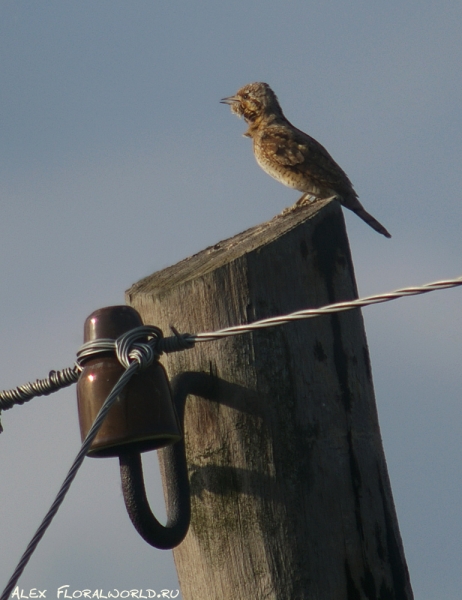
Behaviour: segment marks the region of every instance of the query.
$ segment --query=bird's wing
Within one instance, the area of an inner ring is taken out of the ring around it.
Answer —
[[[262,132],[259,141],[261,152],[265,154],[280,165],[297,172],[304,173],[333,189],[338,190],[338,193],[355,193],[347,176],[323,146],[313,138],[292,126],[288,128],[280,125],[273,125]]]
[[[295,166],[307,162],[318,162],[320,167],[327,168],[332,167],[340,169],[333,159],[324,147],[313,138],[292,126],[290,128],[282,126],[274,125],[265,130],[261,135],[260,142],[262,149],[272,155],[276,161],[285,166]]]
[[[262,153],[271,157],[276,162],[284,166],[295,166],[305,162],[305,155],[301,150],[300,146],[287,129],[278,127],[273,127],[261,134],[259,142]]]

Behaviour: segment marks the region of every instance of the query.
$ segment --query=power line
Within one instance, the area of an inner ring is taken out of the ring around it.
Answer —
[[[175,335],[163,338],[161,333],[154,338],[155,350],[158,355],[192,348],[197,343],[217,340],[226,337],[248,333],[261,329],[286,324],[291,322],[354,309],[395,300],[402,297],[413,296],[460,286],[462,285],[462,276],[457,278],[437,281],[419,286],[401,288],[391,292],[374,295],[352,300],[330,304],[319,308],[310,308],[285,315],[263,319],[250,324],[237,325],[211,332],[205,332],[194,334],[185,333],[180,334],[172,327]],[[37,396],[50,394],[77,381],[80,373],[80,361],[86,357],[86,352],[94,353],[98,348],[101,353],[115,351],[117,340],[104,339],[84,344],[77,353],[77,363],[72,367],[59,371],[51,371],[48,378],[20,386],[14,389],[0,392],[0,410],[6,410],[17,404],[21,404]],[[145,333],[154,326],[144,326]],[[141,327],[134,330],[135,335]]]

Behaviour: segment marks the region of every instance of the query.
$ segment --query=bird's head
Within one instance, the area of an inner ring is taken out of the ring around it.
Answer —
[[[224,98],[219,102],[230,105],[231,111],[240,117],[242,116],[247,122],[251,123],[260,118],[271,116],[283,116],[277,97],[273,91],[267,83],[259,82],[244,85],[234,96]]]

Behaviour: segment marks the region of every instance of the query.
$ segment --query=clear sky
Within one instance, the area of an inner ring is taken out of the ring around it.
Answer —
[[[277,94],[288,119],[324,144],[350,177],[364,205],[394,236],[387,241],[351,213],[345,214],[360,295],[461,275],[462,100],[462,4],[459,0],[321,1],[194,1],[49,0],[42,2],[3,0],[0,4],[0,241],[2,296],[0,328],[1,389],[7,389],[73,364],[86,316],[99,307],[124,303],[124,291],[138,279],[277,214],[299,196],[262,173],[252,157],[251,142],[241,136],[246,126],[218,101],[251,81],[267,81]],[[459,600],[462,594],[461,303],[462,290],[456,289],[364,309],[383,439],[398,516],[415,595],[419,600]],[[153,550],[135,533],[122,504],[117,459],[86,460],[67,498],[20,580],[20,587],[53,589],[65,584],[82,588],[177,588],[171,553]],[[79,447],[75,387],[3,413],[4,432],[0,437],[0,585],[2,589],[49,506]],[[163,509],[154,453],[145,458],[150,473],[149,494],[158,513]]]

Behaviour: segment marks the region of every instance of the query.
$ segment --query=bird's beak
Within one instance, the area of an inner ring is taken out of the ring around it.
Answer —
[[[235,103],[239,103],[240,101],[240,99],[236,96],[232,96],[230,97],[226,97],[220,100],[220,103],[227,104],[231,106],[232,105]]]

